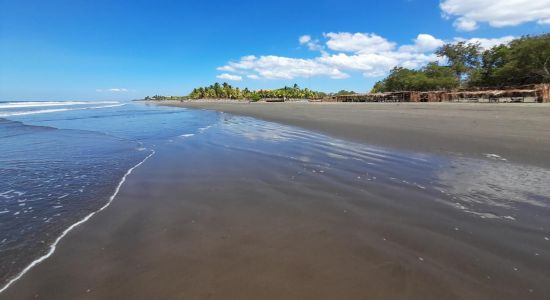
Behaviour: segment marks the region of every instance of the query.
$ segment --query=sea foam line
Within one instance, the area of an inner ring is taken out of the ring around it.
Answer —
[[[50,109],[40,110],[24,111],[20,111],[10,112],[2,114],[0,112],[0,117],[20,116],[27,115],[42,114],[47,113],[62,112],[66,111],[85,110],[95,109],[108,108],[124,106],[127,104],[112,104],[114,105],[95,106],[91,107],[77,108],[70,108]]]
[[[113,104],[119,102],[111,101],[103,101],[99,102],[87,101],[89,102],[81,101],[78,102],[72,101],[46,102],[34,101],[36,102],[12,102],[4,103],[0,104],[0,108],[21,108],[44,107],[59,106],[82,105],[105,104]]]
[[[112,202],[119,192],[121,187],[126,180],[127,176],[131,174],[133,170],[140,166],[148,159],[156,153],[153,149],[151,153],[140,162],[126,172],[117,186],[115,191],[109,199],[107,203],[98,210],[91,213],[81,220],[75,223],[63,231],[61,235],[51,244],[48,252],[44,255],[40,257],[32,262],[20,272],[17,276],[13,278],[5,285],[0,289],[0,294],[6,290],[14,283],[21,278],[30,270],[35,266],[39,264],[44,261],[51,256],[54,252],[58,243],[60,242],[62,238],[66,236],[71,230],[87,221],[97,213],[107,208]]]
[[[61,108],[63,109],[52,109],[42,110],[26,111],[22,111],[10,112],[2,114],[0,114],[0,117],[21,116],[24,115],[41,114],[44,113],[63,112],[61,111],[77,110],[75,109]]]

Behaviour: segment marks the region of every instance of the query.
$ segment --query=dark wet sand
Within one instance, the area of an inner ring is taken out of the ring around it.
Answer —
[[[112,205],[67,235],[60,243],[54,255],[28,273],[0,296],[1,299],[371,299],[544,299],[550,293],[549,248],[541,249],[542,258],[537,258],[516,248],[507,248],[506,243],[531,243],[531,238],[541,240],[540,232],[527,232],[518,225],[502,227],[502,223],[473,218],[453,209],[434,205],[430,199],[438,196],[389,186],[367,192],[328,182],[324,185],[313,181],[293,186],[281,178],[286,169],[275,161],[266,161],[247,153],[192,147],[184,143],[162,148],[129,177]],[[540,132],[541,138],[516,136],[520,129],[510,129],[509,140],[531,139],[530,144],[540,146],[548,144],[548,131]],[[525,132],[549,123],[536,112],[532,120],[522,121]],[[410,133],[392,132],[390,137],[408,139]],[[542,148],[532,151],[540,159],[547,159]],[[287,108],[287,118],[298,118],[298,108],[294,116]],[[506,148],[513,153],[525,145]],[[334,132],[345,129],[341,120]],[[319,106],[319,110],[328,113],[330,109]],[[314,124],[304,116],[304,124]],[[513,270],[516,260],[520,262],[517,270]],[[367,129],[350,121],[357,128]],[[347,110],[334,106],[335,111]]]
[[[263,103],[241,103],[185,102],[163,101],[163,105],[210,109],[293,125],[321,132],[333,136],[363,143],[401,148],[416,151],[461,154],[477,157],[485,153],[498,154],[512,161],[541,166],[550,167],[550,104],[492,104],[440,103]]]

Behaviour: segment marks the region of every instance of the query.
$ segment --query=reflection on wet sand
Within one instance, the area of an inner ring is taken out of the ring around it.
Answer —
[[[296,299],[542,299],[550,293],[550,255],[548,199],[550,194],[545,182],[549,170],[513,164],[490,157],[483,159],[434,155],[394,150],[347,142],[302,129],[221,113],[213,125],[183,132],[186,136],[158,146],[157,153],[130,177],[111,207],[92,219],[49,259],[6,292],[5,297],[39,295],[54,298],[78,298],[91,286],[96,297],[169,298],[175,294],[191,298],[206,298],[221,294],[225,298]]]

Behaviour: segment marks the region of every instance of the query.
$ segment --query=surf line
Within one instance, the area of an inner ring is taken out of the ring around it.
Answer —
[[[122,103],[124,104],[117,104],[101,106],[86,107],[80,108],[71,108],[49,109],[42,110],[24,111],[17,111],[0,114],[0,117],[4,118],[14,116],[32,115],[37,114],[51,113],[60,112],[70,111],[81,110],[88,110],[95,109],[110,108],[124,106],[127,104]]]
[[[156,153],[153,149],[151,153],[140,162],[126,172],[117,186],[114,192],[109,199],[107,203],[98,210],[89,214],[81,220],[75,223],[63,231],[61,235],[51,244],[48,252],[44,255],[40,257],[32,262],[26,267],[16,276],[10,280],[0,289],[0,294],[6,290],[14,283],[21,278],[30,270],[35,266],[46,260],[48,258],[55,252],[57,244],[61,241],[61,239],[67,235],[71,230],[87,221],[96,214],[107,208],[112,202],[115,198],[119,192],[121,187],[126,180],[127,176],[131,174],[133,170],[137,168]]]

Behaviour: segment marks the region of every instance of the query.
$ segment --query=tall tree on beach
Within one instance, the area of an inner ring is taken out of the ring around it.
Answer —
[[[450,67],[455,73],[457,79],[461,82],[466,82],[469,72],[480,67],[480,55],[481,47],[479,43],[469,43],[462,41],[454,44],[447,44],[439,48],[435,53],[438,57],[446,58]]]

